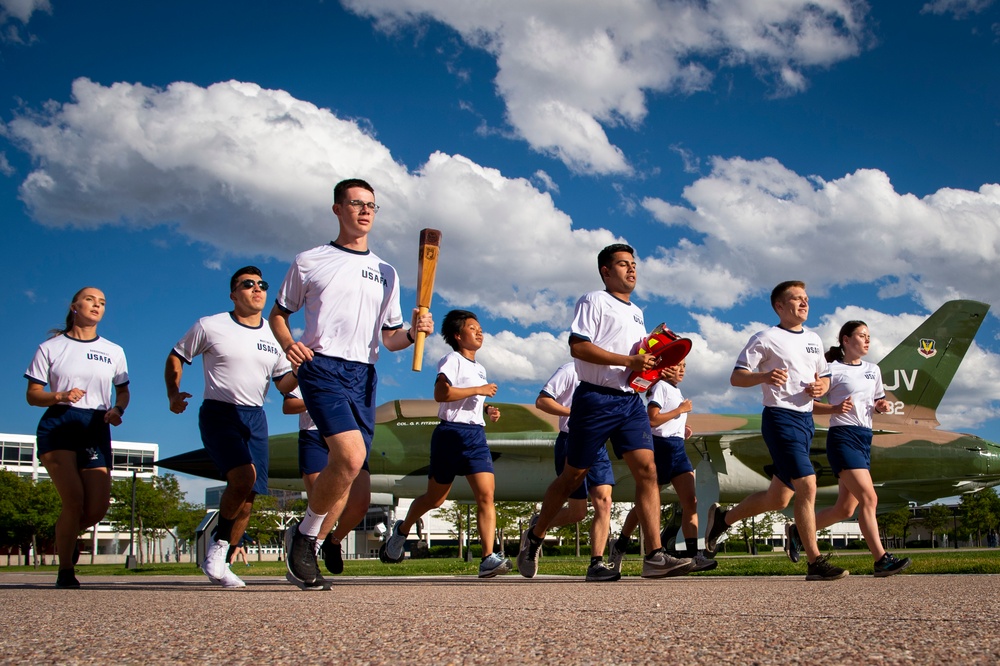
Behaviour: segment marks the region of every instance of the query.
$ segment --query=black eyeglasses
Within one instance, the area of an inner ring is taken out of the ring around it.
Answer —
[[[359,213],[362,209],[367,208],[371,212],[376,214],[381,207],[373,202],[367,202],[359,200],[350,200],[346,202],[346,203],[356,209]]]
[[[266,281],[262,280],[255,281],[251,279],[245,279],[236,283],[236,288],[248,289],[252,289],[255,285],[259,287],[262,291],[267,291],[269,286],[269,285]]]

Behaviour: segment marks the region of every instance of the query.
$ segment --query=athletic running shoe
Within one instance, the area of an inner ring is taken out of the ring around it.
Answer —
[[[520,548],[517,558],[517,567],[518,571],[523,577],[532,578],[537,574],[538,566],[538,551],[542,542],[535,542],[530,537],[532,528],[528,527],[521,535]]]
[[[888,577],[900,572],[910,566],[911,562],[909,558],[904,558],[900,559],[890,553],[886,552],[874,565],[874,577]]]
[[[229,566],[227,565],[222,576],[218,582],[225,588],[239,588],[246,587],[245,582],[232,572]]]
[[[321,548],[323,555],[325,565],[329,572],[335,575],[343,573],[342,547],[340,542],[335,543],[331,540],[331,536],[328,535],[324,541]]]
[[[318,567],[316,553],[316,538],[301,534],[298,525],[286,529],[285,542],[285,555],[287,569],[293,583],[305,589],[324,582]]]
[[[627,545],[622,549],[619,548],[619,540],[615,540],[610,549],[608,566],[616,571],[620,574],[622,563],[626,554]]]
[[[686,558],[676,558],[668,554],[661,548],[644,558],[641,576],[645,578],[660,578],[684,575],[690,572],[694,565],[694,560]]]
[[[621,577],[620,569],[611,566],[603,561],[599,561],[589,566],[586,575],[586,582],[611,582],[619,580]]]
[[[705,550],[711,555],[715,555],[718,545],[718,540],[728,529],[725,519],[726,513],[717,502],[710,507],[707,518],[705,537]]]
[[[793,563],[797,563],[800,558],[801,542],[797,528],[794,523],[790,523],[785,526],[785,534],[786,536],[784,549],[788,557]]]
[[[205,558],[201,565],[201,569],[212,583],[220,584],[226,569],[228,568],[227,557],[229,546],[228,541],[222,540],[216,540],[211,542],[207,550]]]
[[[481,561],[478,573],[478,578],[490,578],[510,572],[512,565],[510,559],[502,556],[497,553],[493,553]]]
[[[387,563],[400,563],[404,558],[405,553],[404,548],[407,535],[400,532],[403,521],[398,519],[394,524],[390,533],[385,542],[379,549],[379,557],[382,562]]]
[[[80,588],[80,584],[76,577],[73,569],[58,569],[55,587],[61,589],[76,589]]]
[[[718,565],[717,561],[706,556],[705,554],[699,552],[692,558],[693,562],[693,566],[691,572],[707,571],[715,569]]]
[[[326,579],[321,577],[316,580],[313,584],[309,585],[297,579],[290,573],[286,572],[285,576],[287,581],[298,587],[304,591],[322,591],[331,589],[332,586],[331,582]]]
[[[848,571],[830,563],[830,555],[823,555],[813,562],[808,564],[806,581],[822,581],[837,580],[845,577],[849,575]]]

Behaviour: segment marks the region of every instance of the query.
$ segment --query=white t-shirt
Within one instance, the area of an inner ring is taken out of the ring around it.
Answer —
[[[835,414],[831,416],[830,426],[859,426],[871,429],[875,401],[886,397],[879,367],[862,359],[858,365],[850,365],[838,361],[831,364],[831,384],[827,399],[830,404],[838,404],[852,396],[854,405],[851,411],[845,414]]]
[[[403,323],[399,299],[399,286],[395,269],[370,251],[363,253],[346,249],[331,243],[305,251],[296,256],[285,277],[275,303],[286,312],[295,312],[305,307],[305,331],[299,341],[317,353],[350,361],[374,364],[378,358],[381,330],[401,328]]]
[[[735,367],[754,372],[767,372],[779,368],[786,368],[789,376],[788,380],[781,388],[765,383],[761,384],[764,406],[783,408],[803,412],[811,412],[813,399],[805,391],[806,385],[815,381],[817,375],[821,378],[831,375],[823,353],[822,342],[817,334],[806,329],[797,332],[789,331],[777,325],[753,335],[739,356]]]
[[[571,407],[573,394],[579,382],[576,372],[575,362],[568,362],[559,367],[542,388],[541,393],[547,395],[564,407]],[[569,416],[559,416],[559,430],[564,433],[568,432]]]
[[[662,379],[654,384],[648,393],[648,404],[654,404],[658,406],[661,412],[669,412],[677,408],[684,399],[679,388]],[[687,416],[687,413],[682,413],[678,416],[652,429],[652,434],[661,437],[679,437],[683,440]]]
[[[574,318],[571,327],[571,336],[586,340],[609,352],[625,355],[633,355],[646,334],[642,310],[633,303],[627,303],[604,291],[594,291],[582,296],[576,304]],[[575,359],[576,370],[580,381],[628,392],[635,392],[628,386],[629,369],[625,366],[606,366]]]
[[[200,318],[173,348],[173,353],[189,365],[197,355],[203,355],[204,380],[205,386],[204,398],[244,406],[262,407],[272,379],[277,379],[291,371],[291,366],[265,319],[259,327],[252,328],[237,322],[230,312]]]
[[[310,416],[307,410],[306,410],[298,414],[299,420],[299,430],[317,430],[318,428]],[[287,394],[287,395],[293,398],[302,399],[301,390],[297,387]]]
[[[451,386],[457,388],[466,388],[482,386],[488,383],[485,368],[480,363],[468,359],[455,350],[441,358],[438,364],[438,375],[443,375]],[[457,423],[473,424],[486,426],[482,410],[487,397],[480,395],[475,395],[462,400],[439,403],[438,415],[441,420]]]
[[[40,344],[25,374],[26,378],[43,386],[51,384],[51,391],[60,392],[78,388],[87,392],[77,403],[61,403],[83,409],[108,410],[113,406],[112,386],[123,386],[129,383],[127,364],[123,349],[118,345],[99,336],[92,340],[80,341],[61,334]]]

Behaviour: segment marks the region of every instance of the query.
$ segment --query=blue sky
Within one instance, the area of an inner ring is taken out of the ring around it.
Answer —
[[[373,182],[381,208],[370,245],[401,271],[404,308],[413,304],[418,230],[439,227],[443,236],[434,312],[462,306],[479,312],[489,339],[479,356],[507,402],[532,402],[544,380],[568,356],[565,333],[576,297],[600,286],[594,258],[601,247],[620,238],[637,247],[641,262],[637,298],[651,327],[660,320],[695,341],[683,390],[701,412],[755,411],[758,392],[732,389],[726,381],[737,353],[752,332],[774,321],[765,295],[781,279],[803,279],[810,285],[812,326],[831,344],[842,321],[860,316],[871,324],[875,362],[943,301],[957,297],[996,302],[1000,245],[1000,6],[992,0],[865,4],[848,0],[765,2],[554,2],[433,0],[165,3],[0,0],[0,213],[7,238],[1,249],[17,323],[4,329],[1,431],[31,434],[41,413],[25,404],[23,374],[38,343],[62,320],[69,297],[84,284],[103,288],[109,301],[100,333],[124,347],[130,361],[133,401],[117,439],[158,442],[164,457],[199,447],[195,411],[177,417],[168,411],[161,371],[169,349],[197,317],[229,309],[227,278],[237,267],[254,262],[278,285],[294,253],[336,237],[330,192],[337,179],[358,175]],[[992,313],[939,411],[943,426],[1000,440],[1000,326]],[[433,366],[446,347],[433,339],[421,375],[409,371],[409,354],[383,354],[379,400],[432,397]],[[268,410],[272,432],[292,431],[296,421],[280,414],[280,396],[272,392]],[[201,396],[200,362],[185,374],[184,389]]]

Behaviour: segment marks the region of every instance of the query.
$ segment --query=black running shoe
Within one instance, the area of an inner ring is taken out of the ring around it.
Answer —
[[[289,528],[286,537],[286,564],[289,574],[297,580],[308,586],[314,586],[322,577],[319,570],[316,555],[316,537],[311,537],[300,533],[297,525],[293,528]]]
[[[710,507],[708,514],[705,537],[705,551],[711,555],[715,555],[718,545],[718,540],[728,529],[725,519],[726,513],[717,502]]]
[[[784,549],[788,557],[793,563],[797,563],[800,558],[801,542],[797,528],[794,523],[790,523],[785,526],[786,543]]]
[[[874,577],[888,577],[900,572],[907,568],[911,563],[910,558],[904,558],[900,559],[890,553],[886,552],[874,565]]]
[[[324,541],[321,548],[324,558],[325,565],[329,572],[336,575],[343,573],[342,547],[340,542],[333,543],[329,534]]]
[[[842,568],[835,566],[830,563],[830,555],[823,555],[813,562],[808,564],[806,581],[829,581],[841,579],[849,575],[848,571]]]
[[[80,588],[80,584],[76,577],[73,569],[59,569],[57,575],[55,587],[61,589],[76,589]]]

